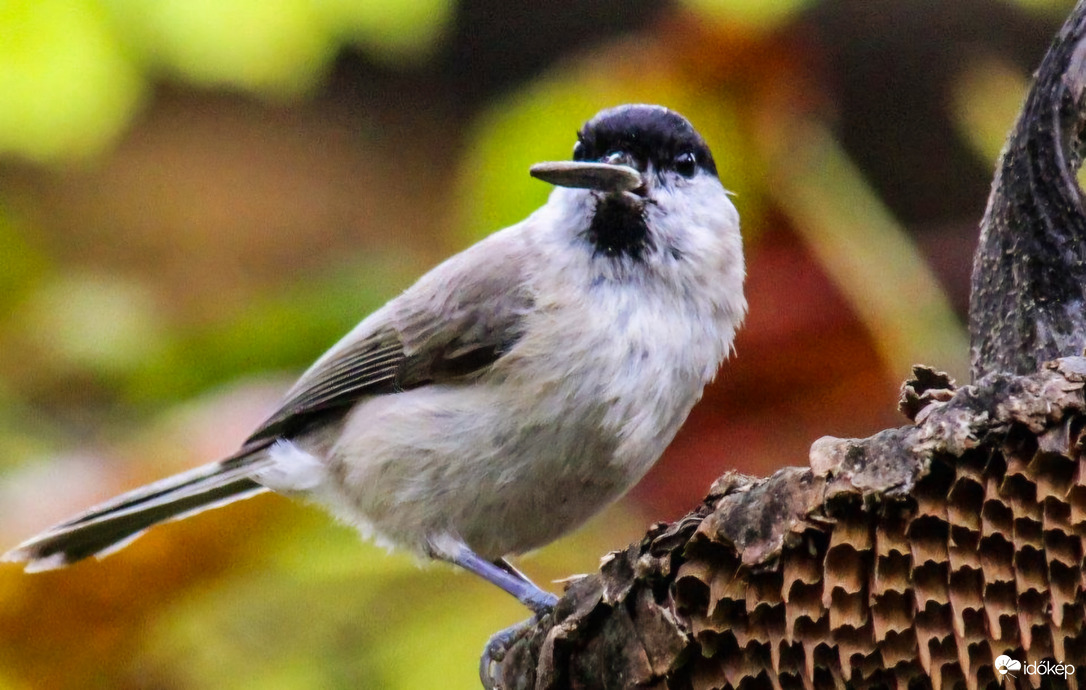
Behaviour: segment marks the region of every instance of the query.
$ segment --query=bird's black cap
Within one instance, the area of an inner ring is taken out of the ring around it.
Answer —
[[[579,132],[573,158],[577,161],[595,161],[617,150],[626,153],[643,163],[650,161],[657,170],[674,168],[684,153],[692,153],[698,167],[715,176],[717,171],[711,152],[702,137],[683,116],[662,106],[634,104],[620,106],[602,111],[586,123]]]

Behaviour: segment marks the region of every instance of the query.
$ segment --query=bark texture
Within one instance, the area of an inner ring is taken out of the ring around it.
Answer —
[[[1082,353],[1086,340],[1086,216],[1076,175],[1082,160],[1086,79],[1086,4],[1079,2],[1048,50],[1001,158],[981,228],[980,240],[974,262],[970,311],[971,357],[973,380],[993,371],[1032,373],[1043,361]]]

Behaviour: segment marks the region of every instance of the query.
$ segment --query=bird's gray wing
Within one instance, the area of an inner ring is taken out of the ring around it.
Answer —
[[[247,444],[278,437],[289,437],[343,413],[361,398],[398,392],[435,382],[466,380],[489,367],[515,345],[523,333],[524,318],[535,303],[520,268],[520,258],[513,245],[496,236],[445,262],[423,277],[411,288],[349,334],[313,366],[288,393],[280,408],[249,437]]]

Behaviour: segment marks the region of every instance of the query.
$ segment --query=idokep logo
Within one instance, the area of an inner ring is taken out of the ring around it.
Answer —
[[[1046,660],[1025,664],[1005,654],[997,657],[994,661],[994,668],[1001,677],[1017,677],[1019,672],[1032,676],[1061,675],[1066,679],[1075,673],[1075,666],[1070,664],[1060,664]]]
[[[1022,667],[1022,663],[1009,657],[1008,655],[1000,655],[995,659],[994,664],[996,671],[1002,676],[1011,675],[1011,677],[1017,677],[1013,672],[1020,671]]]

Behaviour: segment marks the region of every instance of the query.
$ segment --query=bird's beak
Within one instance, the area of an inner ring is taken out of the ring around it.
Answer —
[[[612,193],[619,193],[636,190],[643,185],[643,180],[640,172],[630,166],[595,162],[557,161],[539,163],[530,167],[530,173],[533,177],[552,184],[566,187],[583,188]]]

